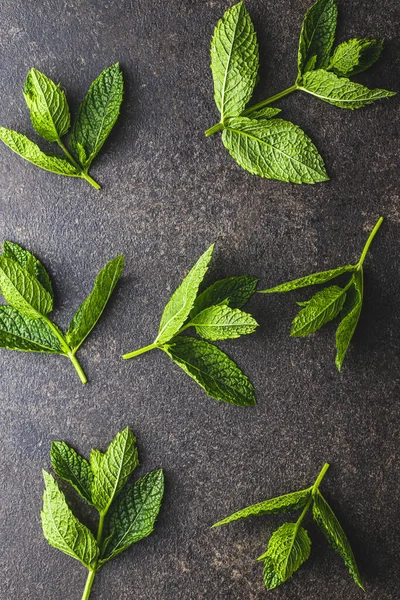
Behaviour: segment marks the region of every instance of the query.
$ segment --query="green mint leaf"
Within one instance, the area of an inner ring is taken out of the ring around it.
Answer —
[[[41,263],[34,255],[17,244],[6,240],[3,245],[3,250],[2,254],[5,258],[9,258],[19,263],[22,268],[30,274],[34,276],[49,293],[54,299],[54,294],[50,277],[45,268]]]
[[[191,319],[190,324],[195,327],[197,334],[204,338],[212,341],[237,338],[243,335],[253,333],[258,325],[254,318],[249,314],[237,309],[233,309],[225,305],[210,306]]]
[[[356,265],[345,265],[335,269],[319,272],[284,283],[272,288],[264,290],[259,290],[259,293],[267,293],[286,292],[301,288],[324,283],[348,272],[352,272],[356,269]]]
[[[339,77],[333,73],[321,69],[306,73],[303,77],[299,88],[332,105],[342,108],[351,109],[351,110],[363,107],[378,100],[394,96],[396,92],[380,89],[370,89],[360,84],[353,82],[346,78]]]
[[[133,544],[150,535],[154,529],[155,522],[161,507],[164,490],[164,476],[162,470],[157,470],[147,474],[136,482],[126,487],[112,505],[107,515],[106,529],[109,533],[100,563],[103,563],[113,558]]]
[[[318,330],[324,325],[335,318],[342,309],[346,298],[346,293],[345,289],[335,286],[331,286],[318,292],[308,301],[306,305],[297,315],[292,323],[291,336],[300,337],[306,336]]]
[[[337,8],[335,0],[318,0],[307,11],[303,21],[300,37],[298,53],[298,65],[299,77],[309,69],[319,68],[327,67],[335,35],[337,20]]]
[[[0,306],[0,347],[12,350],[16,350],[28,352],[38,352],[54,354],[64,354],[59,341],[47,324],[43,320],[35,318],[30,318],[10,306]]]
[[[161,347],[172,359],[177,364],[204,389],[209,396],[217,400],[241,406],[255,405],[256,401],[253,386],[248,379],[231,359],[215,346],[203,341],[187,336],[179,336],[174,338],[167,344]]]
[[[108,511],[115,496],[119,493],[126,483],[131,474],[139,464],[138,457],[138,452],[136,446],[136,439],[130,429],[127,428],[116,435],[103,456],[99,465],[98,470],[95,474],[92,490],[92,497],[93,503],[99,512],[104,515]]]
[[[250,99],[256,83],[259,61],[257,39],[251,19],[243,2],[239,2],[225,12],[224,16],[219,20],[214,32],[211,44],[211,66],[214,83],[214,97],[217,107],[221,114],[221,122],[230,117],[237,116],[241,113]]]
[[[379,40],[359,39],[351,39],[337,46],[330,60],[329,69],[334,71],[339,76],[349,77],[365,70],[377,61],[383,49],[383,41]]]
[[[110,133],[119,115],[123,94],[123,76],[118,62],[104,70],[92,83],[79,109],[78,115],[71,130],[70,147],[73,153],[87,171],[91,163],[102,147]]]
[[[42,152],[39,147],[25,136],[12,130],[0,127],[0,138],[9,148],[29,162],[45,170],[61,175],[75,177],[81,177],[80,171],[67,160],[61,156]]]
[[[85,566],[90,569],[96,562],[100,551],[92,534],[87,527],[82,524],[74,515],[68,506],[63,493],[59,490],[58,486],[50,474],[43,472],[46,487],[43,499],[43,509],[41,513],[41,517],[43,532],[44,536],[50,545],[60,550],[66,554],[78,560]]]
[[[124,259],[122,254],[108,262],[95,279],[94,287],[91,293],[81,305],[75,314],[66,335],[67,342],[74,352],[78,349],[97,323],[121,275],[124,264]]]
[[[348,294],[349,301],[345,307],[345,313],[339,326],[336,333],[336,341],[337,353],[335,362],[338,369],[340,371],[348,348],[357,326],[362,307],[363,299],[363,274],[362,267],[353,274],[352,281],[353,285]]]
[[[70,123],[70,113],[66,97],[63,90],[44,74],[34,68],[29,71],[25,84],[24,91],[25,100],[30,111],[32,124],[37,133],[49,142],[56,142],[69,131]]]
[[[83,498],[90,504],[92,504],[91,490],[93,485],[94,477],[91,467],[88,461],[81,456],[72,448],[62,441],[52,441],[50,456],[53,468],[57,475],[72,485],[79,495]]]
[[[280,585],[284,582],[279,576],[275,570],[274,564],[269,556],[265,555],[264,559],[264,563],[263,576],[265,586],[268,590],[272,590]]]
[[[103,454],[100,450],[92,449],[90,455],[90,466],[94,475],[97,475],[99,471],[101,465],[101,461],[103,456]]]
[[[306,530],[296,523],[285,523],[277,530],[272,535],[269,541],[267,553],[258,560],[263,560],[268,559],[268,569],[272,568],[280,582],[282,583],[289,579],[309,557],[311,549],[311,541]]]
[[[242,117],[237,119],[232,119],[224,130],[222,136],[223,144],[237,163],[243,168],[251,173],[262,177],[295,183],[306,183],[310,184],[328,180],[323,161],[316,148],[306,134],[297,126],[287,121],[281,119],[263,120],[254,120]]]
[[[313,514],[314,518],[318,524],[328,541],[336,552],[340,555],[357,585],[362,589],[364,589],[354,556],[347,538],[340,524],[330,506],[320,492],[318,491],[314,498],[313,509]]]
[[[252,111],[251,113],[251,117],[254,121],[254,119],[260,120],[258,119],[270,119],[274,117],[281,112],[281,109],[275,108],[265,107],[258,110]]]
[[[199,287],[207,271],[209,263],[211,259],[214,247],[213,243],[204,254],[199,259],[189,272],[180,285],[173,294],[165,307],[160,323],[159,330],[155,343],[160,345],[169,341],[181,328],[187,319],[195,301]]]
[[[200,294],[196,298],[192,309],[190,313],[190,318],[192,318],[203,310],[208,307],[226,302],[231,308],[240,308],[254,295],[258,282],[258,278],[247,276],[237,276],[219,280],[207,288]]]
[[[290,493],[261,502],[247,507],[214,524],[213,527],[221,526],[236,520],[243,519],[253,516],[259,516],[269,514],[286,513],[284,512],[294,511],[304,507],[307,503],[311,494],[311,488]]]
[[[20,311],[25,315],[33,319],[38,318],[50,312],[53,307],[53,298],[45,288],[40,284],[36,278],[31,275],[20,266],[20,264],[11,259],[0,256],[0,285],[1,291],[6,301],[14,308]]]

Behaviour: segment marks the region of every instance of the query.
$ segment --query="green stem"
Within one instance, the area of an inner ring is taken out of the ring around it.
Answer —
[[[89,598],[94,579],[96,573],[96,569],[92,570],[89,570],[89,573],[86,582],[85,588],[82,596],[82,600],[88,600]]]
[[[97,561],[89,571],[84,591],[82,596],[82,600],[88,600],[90,595],[91,590],[96,573],[98,569]],[[105,520],[106,512],[99,514],[99,521],[96,540],[98,546],[101,551],[104,525]]]
[[[365,245],[363,250],[359,261],[357,267],[360,268],[362,267],[363,263],[368,252],[370,246],[373,240],[383,221],[383,217],[380,217],[370,234]]]
[[[63,151],[69,160],[80,172],[80,176],[90,183],[97,190],[101,189],[101,186],[92,178],[88,174],[82,167],[74,158],[60,139],[57,142],[59,146]]]
[[[97,537],[96,539],[98,547],[101,548],[101,544],[102,540],[103,532],[105,517],[105,513],[100,513],[100,517],[98,526]]]
[[[318,490],[319,487],[326,473],[330,466],[329,463],[325,463],[318,476],[312,488],[312,496],[314,496]]]
[[[129,359],[144,353],[158,347],[157,344],[153,343],[149,345],[129,353],[124,354],[122,357],[124,359]]]
[[[71,361],[78,374],[82,384],[86,384],[87,380],[86,376],[79,362],[69,347],[67,343],[62,335],[59,330],[49,318],[43,315],[42,314],[42,319],[46,322],[57,338],[60,342],[62,350],[64,355],[68,357]]]
[[[69,350],[67,354],[77,372],[82,384],[86,384],[87,382],[87,378],[79,362],[74,354]]]

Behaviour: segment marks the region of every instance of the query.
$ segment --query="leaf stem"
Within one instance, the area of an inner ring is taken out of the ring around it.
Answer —
[[[129,359],[144,353],[158,347],[157,344],[153,343],[149,345],[141,348],[137,350],[127,353],[122,356],[123,359]]]
[[[383,221],[383,217],[380,217],[375,225],[368,238],[363,250],[359,261],[357,267],[358,269],[362,267],[370,246],[373,240]]]
[[[97,534],[96,542],[97,540],[97,545],[98,545],[100,549],[101,547],[103,532],[104,524],[106,513],[99,513],[100,515]]]
[[[94,579],[96,573],[96,569],[92,570],[89,570],[89,573],[87,578],[86,583],[82,597],[82,600],[88,600],[89,598]]]
[[[330,464],[329,463],[325,463],[318,476],[312,488],[312,496],[314,496],[318,490],[319,487],[326,473],[330,466]]]
[[[89,176],[78,162],[74,158],[66,147],[60,139],[57,142],[59,146],[72,164],[79,170],[80,176],[90,183],[97,190],[101,189],[101,187],[94,179]]]
[[[77,372],[82,384],[86,384],[87,382],[87,378],[79,362],[76,357],[72,352],[73,351],[68,351],[67,355],[68,357],[71,361],[74,367]]]

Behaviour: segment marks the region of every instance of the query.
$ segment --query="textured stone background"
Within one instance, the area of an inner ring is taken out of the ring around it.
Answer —
[[[64,85],[74,112],[91,81],[103,68],[120,59],[125,76],[126,92],[121,117],[91,173],[105,187],[98,193],[84,181],[64,179],[35,168],[0,146],[0,240],[13,239],[35,252],[51,270],[57,292],[55,320],[64,327],[89,290],[100,266],[121,251],[126,257],[125,274],[102,319],[79,354],[91,383],[83,388],[70,364],[61,358],[0,351],[1,427],[1,597],[5,600],[80,599],[86,575],[78,563],[47,546],[42,537],[39,516],[42,493],[41,467],[49,468],[50,440],[63,438],[87,455],[91,447],[104,448],[118,430],[129,424],[138,436],[143,472],[163,465],[167,479],[165,501],[155,533],[101,571],[93,588],[93,600],[265,599],[260,566],[254,561],[283,517],[265,517],[210,531],[210,524],[247,504],[312,483],[324,461],[333,463],[322,487],[337,510],[352,543],[370,600],[399,598],[399,422],[398,412],[399,370],[399,99],[395,98],[359,111],[343,111],[300,94],[280,102],[286,116],[309,132],[326,161],[332,182],[315,186],[297,186],[254,178],[235,165],[216,136],[207,140],[202,132],[216,121],[209,64],[209,43],[213,28],[230,1],[134,0],[0,1],[0,123],[33,136],[21,89],[28,69],[33,65]],[[356,336],[340,377],[334,366],[334,323],[308,339],[290,339],[288,333],[298,300],[308,293],[254,298],[249,306],[262,326],[254,336],[221,344],[253,380],[258,396],[258,407],[245,409],[216,403],[162,354],[155,352],[125,363],[120,354],[153,340],[163,306],[184,273],[213,240],[217,245],[210,278],[246,273],[260,276],[263,286],[357,259],[371,227],[381,213],[386,219],[367,258],[365,305]],[[298,33],[309,0],[247,0],[260,39],[261,65],[260,99],[290,85],[295,77]],[[349,0],[340,7],[339,39],[376,35],[387,40],[382,60],[358,79],[371,86],[395,89],[399,80],[399,1]],[[273,593],[278,599],[362,599],[340,560],[310,521],[313,549],[311,559],[290,582]]]

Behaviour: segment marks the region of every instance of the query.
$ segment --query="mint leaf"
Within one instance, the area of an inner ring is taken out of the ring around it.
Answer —
[[[163,312],[159,327],[159,332],[157,337],[155,343],[159,345],[169,341],[180,329],[187,319],[195,301],[199,287],[207,271],[209,263],[211,259],[214,247],[213,243],[204,254],[199,259],[189,272],[180,285],[172,295]]]
[[[269,569],[273,568],[273,571],[282,583],[289,579],[309,557],[311,549],[311,541],[306,530],[297,523],[285,523],[271,535],[266,555],[260,558],[261,561],[268,556]]]
[[[292,291],[296,289],[324,283],[348,272],[352,272],[356,269],[356,265],[344,265],[346,266],[339,267],[335,269],[319,272],[297,279],[285,283],[266,290],[259,290],[259,293],[271,293]]]
[[[78,560],[85,566],[90,569],[96,562],[100,551],[92,534],[87,527],[82,524],[73,514],[68,506],[64,495],[59,489],[52,476],[45,472],[43,472],[46,488],[43,499],[43,509],[41,513],[41,517],[43,532],[44,536],[50,545],[60,550],[66,554]]]
[[[237,338],[243,335],[253,333],[258,325],[254,318],[249,314],[237,309],[233,309],[225,305],[210,306],[191,319],[190,324],[195,327],[197,334],[204,338],[212,341]]]
[[[243,519],[253,516],[259,516],[269,514],[275,514],[298,510],[306,505],[311,495],[311,488],[290,493],[255,504],[247,507],[214,524],[213,527],[221,526],[236,520]]]
[[[324,289],[318,292],[306,303],[305,307],[298,314],[293,321],[290,335],[297,337],[304,337],[318,330],[325,324],[334,319],[342,309],[346,298],[346,290],[337,286],[333,286]]]
[[[299,89],[311,94],[326,102],[335,106],[352,110],[363,107],[378,100],[394,96],[396,92],[380,89],[370,89],[362,85],[340,77],[331,72],[325,71],[321,69],[304,74]]]
[[[105,142],[118,118],[123,96],[123,76],[118,62],[104,70],[92,83],[79,109],[78,115],[71,129],[70,146],[73,153],[87,171],[93,160]]]
[[[22,268],[20,264],[11,259],[0,256],[0,285],[1,291],[6,301],[14,308],[20,311],[25,315],[33,319],[38,318],[50,312],[53,306],[53,301],[52,297],[38,281],[38,280]]]
[[[200,294],[196,298],[192,309],[190,313],[190,318],[192,318],[206,308],[226,302],[226,304],[232,308],[241,308],[252,296],[255,292],[258,282],[258,278],[247,276],[237,276],[219,280],[207,288]]]
[[[311,141],[299,127],[289,122],[281,119],[263,120],[255,120],[242,117],[237,119],[231,119],[223,132],[222,139],[224,145],[236,162],[247,171],[262,177],[295,183],[314,183],[328,180],[323,161],[317,150]]]
[[[256,119],[258,120],[263,119],[270,119],[274,117],[281,112],[281,109],[275,108],[265,107],[258,110],[252,111],[251,113],[251,117],[253,120]]]
[[[3,250],[2,254],[5,258],[9,258],[19,263],[22,268],[30,274],[34,276],[49,293],[54,299],[54,294],[50,277],[45,268],[41,263],[34,255],[17,244],[6,240],[3,245]]]
[[[123,254],[108,262],[95,279],[94,287],[91,293],[81,305],[78,309],[73,318],[66,334],[66,340],[73,352],[77,350],[92,330],[103,312],[106,305],[122,273],[124,262]]]
[[[36,318],[33,319],[23,314],[10,306],[0,306],[0,347],[12,350],[16,350],[28,352],[40,352],[54,354],[63,354],[64,350],[61,347],[58,339],[48,325],[43,320]]]
[[[253,387],[248,379],[231,359],[215,346],[203,341],[187,336],[179,336],[174,338],[167,344],[160,346],[172,359],[177,364],[204,389],[209,396],[217,400],[241,406],[255,405],[256,401]]]
[[[90,504],[92,504],[91,490],[94,480],[94,476],[89,463],[72,448],[62,441],[52,441],[50,456],[52,465],[57,475],[72,485],[79,495],[83,498]]]
[[[243,110],[250,99],[256,82],[259,63],[257,39],[251,19],[243,2],[239,2],[226,11],[223,18],[219,20],[214,32],[211,44],[211,66],[214,84],[214,97],[217,107],[221,114],[221,121],[224,122],[227,118],[239,115]]]
[[[307,10],[306,14],[303,21],[300,37],[298,53],[298,66],[299,76],[303,75],[309,68],[318,69],[328,66],[331,51],[335,36],[337,20],[337,8],[335,0],[317,0],[313,6]],[[308,62],[312,59],[312,63]]]
[[[264,563],[263,576],[265,587],[269,590],[273,589],[284,583],[279,576],[275,570],[274,564],[271,558],[266,554],[264,559]]]
[[[103,456],[103,454],[100,450],[93,449],[90,454],[90,466],[94,475],[96,475],[99,471],[101,465],[101,461]]]
[[[314,518],[318,524],[328,541],[336,552],[341,556],[354,580],[359,587],[364,590],[356,562],[348,540],[340,524],[330,506],[320,492],[318,491],[314,498],[313,509],[313,514]]]
[[[136,482],[126,487],[121,493],[107,514],[106,528],[109,534],[100,562],[103,563],[113,558],[133,544],[150,535],[154,529],[155,522],[161,507],[164,490],[164,476],[162,470],[157,470],[147,474]]]
[[[330,60],[329,69],[334,71],[339,76],[349,77],[365,70],[375,63],[382,51],[384,43],[380,40],[358,39],[351,39],[337,46]]]
[[[336,341],[337,353],[335,362],[338,369],[340,372],[348,348],[357,326],[362,307],[363,299],[363,273],[362,268],[354,272],[352,279],[352,288],[349,293],[349,301],[347,306],[345,306],[345,313],[339,326],[336,333]]]
[[[101,461],[95,474],[92,490],[92,499],[95,506],[102,515],[106,514],[112,503],[115,497],[125,485],[129,477],[139,464],[138,457],[138,452],[136,446],[136,439],[130,429],[126,428],[125,430],[117,434],[102,457]]]
[[[29,72],[25,83],[24,92],[25,99],[30,112],[32,124],[37,133],[49,142],[56,142],[69,131],[70,123],[70,113],[66,97],[64,91],[50,79],[45,75],[36,69],[32,68]]]

